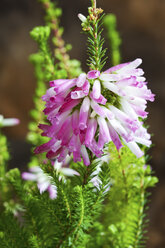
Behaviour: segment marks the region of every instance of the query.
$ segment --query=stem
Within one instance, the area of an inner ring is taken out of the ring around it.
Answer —
[[[81,227],[81,226],[83,222],[84,218],[85,205],[84,204],[84,198],[82,188],[79,188],[80,200],[81,204],[80,202],[81,207],[80,216],[79,220],[76,226],[72,229],[71,230],[69,233],[63,233],[66,235],[64,235],[62,240],[60,240],[60,241],[56,247],[56,248],[60,248],[64,241],[66,241],[67,238],[73,234],[75,234],[75,239],[74,237],[72,245],[73,243],[77,241],[79,233],[78,235],[79,228]]]
[[[65,205],[66,203],[66,207],[69,215],[69,219],[71,220],[71,211],[70,207],[69,202],[65,193],[61,188],[61,193],[63,194]]]
[[[92,6],[95,10],[96,8],[96,0],[92,0]]]
[[[78,223],[73,232],[74,233],[78,232],[77,233],[75,239],[73,241],[73,245],[77,240],[79,235],[78,231],[83,222],[84,218],[84,213],[85,209],[84,200],[83,193],[81,190],[81,200],[80,198],[81,202],[81,207],[80,218]]]
[[[97,38],[98,40],[98,29],[97,25],[98,15],[96,12],[96,0],[93,0],[92,6],[93,8],[93,20],[94,18],[92,28],[93,32],[92,37],[93,35],[95,46],[95,62],[96,64],[94,69],[97,70],[99,70],[99,56],[98,54],[99,46]]]
[[[139,216],[137,224],[137,232],[135,238],[135,240],[133,246],[134,248],[138,248],[139,246],[139,240],[141,239],[140,236],[143,230],[143,220],[144,216],[143,218],[145,207],[145,195],[144,182],[142,178],[141,185],[140,199],[139,202],[140,200],[139,214],[138,212]]]
[[[83,31],[87,33],[89,35],[88,42],[88,47],[87,49],[89,57],[87,61],[87,64],[90,68],[90,70],[96,70],[101,71],[101,70],[105,63],[106,57],[104,60],[103,57],[104,57],[106,53],[106,49],[103,49],[104,39],[101,38],[102,29],[101,28],[102,23],[102,19],[104,15],[101,15],[103,11],[101,8],[96,8],[96,0],[92,0],[91,3],[91,7],[88,8],[88,12],[89,14],[86,22],[82,23]]]
[[[98,36],[96,24],[94,27],[94,31],[95,43],[96,57],[95,55],[96,65],[95,70],[99,70],[99,59],[98,50],[99,48],[97,40]]]

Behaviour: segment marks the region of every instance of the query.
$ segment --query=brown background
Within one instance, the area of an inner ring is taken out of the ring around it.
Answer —
[[[148,109],[150,113],[148,123],[150,126],[150,132],[154,133],[153,140],[154,146],[151,151],[153,157],[151,163],[160,181],[153,193],[152,202],[150,213],[151,223],[150,221],[148,248],[165,248],[165,240],[164,236],[165,228],[165,214],[164,210],[165,204],[165,185],[164,176],[165,168],[164,164],[165,158],[165,143],[164,138],[165,116],[164,112],[165,102],[165,24],[165,0],[100,0],[97,5],[103,8],[106,13],[115,13],[118,19],[118,26],[123,42],[121,49],[122,53],[123,61],[129,61],[141,56],[143,60],[143,67],[146,76],[149,82],[149,86],[156,95],[156,101],[149,105]],[[29,119],[28,111],[33,107],[32,97],[34,93],[35,83],[32,66],[28,61],[28,56],[32,53],[37,51],[36,44],[29,38],[29,32],[34,26],[43,24],[43,11],[39,3],[34,0],[1,0],[0,9],[0,113],[7,117],[16,117],[21,120],[21,124],[16,127],[9,128],[5,131],[11,143],[11,150],[13,158],[10,164],[13,167],[19,167],[23,169],[29,158],[29,145],[24,142],[27,131],[27,126]],[[81,60],[83,69],[86,70],[85,62],[86,58],[86,39],[83,34],[80,34],[81,29],[80,22],[77,17],[78,12],[86,14],[89,0],[62,0],[58,3],[63,9],[62,25],[66,28],[64,36],[65,40],[73,45],[73,49],[71,52],[71,57]]]

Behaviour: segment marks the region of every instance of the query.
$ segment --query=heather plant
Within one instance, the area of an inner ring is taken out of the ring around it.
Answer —
[[[154,101],[154,94],[148,89],[143,70],[139,66],[143,61],[138,58],[131,62],[120,64],[121,57],[120,50],[121,39],[116,29],[116,17],[111,14],[106,16],[101,8],[97,8],[95,0],[91,0],[91,5],[88,9],[88,16],[78,15],[83,31],[87,36],[88,72],[83,72],[79,61],[71,59],[68,53],[72,46],[63,40],[63,29],[60,25],[60,18],[62,11],[55,2],[48,0],[39,0],[45,11],[45,26],[36,27],[30,33],[31,37],[38,45],[38,52],[30,56],[30,60],[33,64],[37,83],[34,98],[34,109],[30,112],[31,118],[27,139],[33,147],[28,171],[21,174],[18,169],[7,170],[6,164],[9,158],[6,138],[1,132],[1,128],[8,125],[17,124],[18,120],[0,118],[0,210],[0,241],[1,247],[19,248],[30,247],[55,248],[53,247],[74,248],[94,247],[135,248],[145,247],[148,220],[147,215],[149,193],[148,188],[155,186],[157,180],[148,164],[149,160],[147,151],[151,144],[151,137],[144,122],[148,115],[146,111],[147,101]],[[110,45],[111,68],[104,70],[105,66],[109,67],[109,61],[102,34],[105,25]]]

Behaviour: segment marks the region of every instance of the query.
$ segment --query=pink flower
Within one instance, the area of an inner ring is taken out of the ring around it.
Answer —
[[[48,191],[50,199],[56,199],[57,197],[57,188],[54,182],[53,184],[53,178],[44,173],[42,169],[38,166],[34,166],[29,169],[29,172],[23,172],[22,174],[22,178],[25,180],[33,181],[37,182],[37,186],[41,194],[46,191]],[[63,178],[65,182],[65,177],[72,176],[76,175],[79,176],[79,173],[76,171],[70,168],[68,168],[70,162],[70,158],[68,155],[65,160],[61,163],[57,161],[53,162],[52,165],[56,171],[57,171],[60,176],[60,179]]]
[[[37,182],[37,186],[41,194],[46,191],[50,192],[49,193],[50,198],[53,199],[57,198],[57,187],[51,183],[51,178],[46,175],[39,166],[34,166],[36,167],[32,167],[28,170],[31,172],[26,172],[22,173],[22,177],[24,180],[35,181]]]
[[[46,152],[49,159],[57,159],[61,161],[65,160],[66,156],[73,154],[73,158],[75,162],[83,160],[85,165],[90,165],[89,152],[90,150],[96,157],[100,157],[103,153],[103,149],[106,143],[113,142],[118,150],[122,147],[122,143],[125,143],[137,157],[144,155],[137,143],[149,146],[151,145],[150,137],[143,125],[142,119],[146,118],[147,114],[146,109],[147,101],[154,101],[154,96],[151,91],[147,88],[147,84],[143,75],[144,73],[142,69],[137,68],[141,63],[142,59],[136,59],[135,61],[123,64],[113,67],[102,73],[96,70],[87,72],[87,74],[83,73],[77,78],[73,79],[61,79],[50,82],[50,88],[42,98],[47,103],[44,112],[51,125],[42,125],[38,126],[43,130],[43,135],[52,138],[49,142],[35,149],[35,153]]]

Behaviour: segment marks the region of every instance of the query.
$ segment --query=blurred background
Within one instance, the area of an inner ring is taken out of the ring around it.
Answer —
[[[103,8],[106,13],[113,13],[117,16],[119,32],[123,41],[121,48],[122,56],[122,61],[130,61],[138,57],[143,59],[143,68],[151,89],[156,95],[156,101],[148,106],[148,110],[150,113],[148,123],[150,126],[150,133],[155,133],[152,139],[155,146],[149,151],[152,155],[151,164],[160,180],[158,185],[153,191],[150,215],[149,239],[147,248],[165,248],[165,242],[165,166],[164,164],[165,160],[165,110],[165,28],[165,0],[97,0],[98,6]],[[27,133],[27,125],[30,119],[29,114],[29,110],[33,108],[33,103],[32,98],[34,94],[35,82],[33,67],[28,60],[28,56],[37,51],[37,46],[30,38],[29,33],[32,29],[35,26],[44,24],[43,18],[44,12],[37,0],[1,0],[0,17],[0,113],[6,117],[18,117],[22,123],[18,126],[9,128],[4,130],[10,142],[10,148],[12,156],[10,163],[10,167],[18,167],[22,170],[24,170],[29,159],[30,153],[30,145],[25,142],[25,138]],[[64,38],[66,42],[72,44],[73,48],[70,54],[71,58],[75,58],[81,60],[83,69],[87,71],[86,64],[86,37],[81,33],[81,26],[77,16],[79,12],[86,15],[90,0],[60,0],[59,3],[63,10],[63,15],[60,23],[65,27]],[[107,64],[107,68],[111,66]]]

